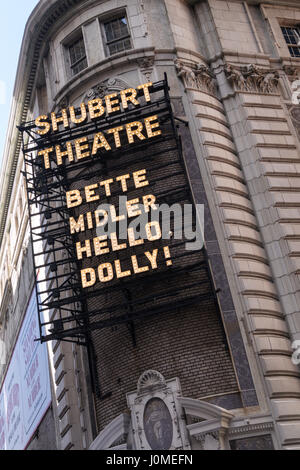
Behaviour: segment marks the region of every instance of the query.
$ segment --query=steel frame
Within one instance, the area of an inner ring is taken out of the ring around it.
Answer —
[[[164,80],[153,84],[151,92],[159,95],[157,100],[113,117],[108,117],[42,137],[34,132],[35,122],[23,123],[19,128],[22,133],[26,183],[28,199],[29,213],[40,332],[40,341],[62,340],[87,345],[94,330],[111,327],[120,324],[127,324],[134,346],[136,342],[134,322],[152,315],[159,315],[171,309],[176,311],[181,308],[212,298],[216,301],[216,295],[205,251],[202,257],[187,266],[181,265],[163,269],[155,273],[155,280],[167,278],[171,279],[188,273],[205,271],[206,276],[202,283],[207,285],[206,292],[193,292],[202,284],[185,282],[176,289],[167,289],[162,293],[153,293],[137,300],[132,294],[136,282],[143,286],[151,284],[153,274],[127,280],[115,285],[107,286],[90,291],[82,289],[79,274],[82,267],[76,256],[74,239],[71,235],[68,220],[73,213],[66,208],[65,193],[75,181],[74,170],[76,170],[76,177],[88,181],[92,174],[106,174],[105,162],[110,162],[110,169],[124,169],[126,164],[122,160],[122,155],[129,152],[134,157],[134,161],[142,163],[146,158],[143,151],[149,147],[149,141],[137,143],[132,147],[111,152],[106,158],[101,170],[98,161],[96,168],[94,159],[59,166],[51,165],[51,169],[44,169],[41,158],[36,156],[38,151],[49,146],[58,145],[62,146],[68,141],[85,136],[89,137],[93,134],[113,127],[116,123],[120,125],[155,114],[159,116],[160,123],[168,123],[170,132],[155,138],[156,143],[162,143],[164,147],[158,153],[175,151],[177,158],[160,166],[155,164],[156,152],[151,155],[152,170],[157,170],[170,167],[170,177],[177,176],[171,172],[171,165],[175,162],[180,164],[182,174],[186,175],[180,140],[172,110],[167,75]],[[159,203],[186,200],[193,204],[193,200],[187,177],[186,184],[157,194]],[[114,305],[107,309],[101,307],[103,296],[112,295],[115,291],[123,293],[124,301],[121,305]],[[88,307],[88,302],[96,297],[99,307],[92,310]],[[183,252],[174,258],[185,260],[191,256],[189,252]],[[188,293],[178,302],[179,292],[184,290]],[[164,301],[168,297],[174,300]]]

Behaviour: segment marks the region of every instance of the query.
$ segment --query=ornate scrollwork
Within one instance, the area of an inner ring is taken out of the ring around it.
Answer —
[[[142,393],[146,390],[150,390],[154,388],[165,388],[166,386],[166,382],[162,374],[154,370],[146,370],[141,376],[138,381],[137,388],[138,394]]]
[[[145,78],[147,82],[151,81],[151,76],[153,72],[154,62],[154,57],[152,56],[150,57],[144,57],[137,59],[137,62],[139,66],[141,73]]]
[[[235,66],[231,64],[226,64],[224,67],[224,72],[227,79],[230,84],[238,91],[246,91],[263,93],[267,94],[274,93],[277,88],[279,79],[279,75],[276,70],[268,69],[262,69],[252,64],[245,66]]]
[[[137,59],[138,64],[141,69],[148,69],[153,67],[154,63],[154,57],[145,57]]]
[[[292,83],[300,78],[300,73],[299,68],[294,67],[289,65],[285,65],[284,67],[283,65],[283,69],[290,82]]]
[[[87,92],[84,98],[84,100],[91,100],[97,98],[102,98],[112,92],[118,92],[125,89],[129,88],[129,87],[128,83],[124,80],[119,78],[120,77],[114,77],[101,82],[93,87],[89,90]]]
[[[200,443],[202,450],[220,450],[221,448],[219,438],[219,432],[217,431],[212,431],[214,432],[204,433],[199,435],[195,435],[194,438]]]
[[[58,106],[60,108],[58,109],[63,109],[68,107],[69,105],[70,104],[68,95],[65,95],[60,102]]]
[[[201,91],[205,91],[212,94],[216,94],[216,81],[214,73],[205,65],[203,64],[184,61],[180,59],[177,59],[174,61],[177,72],[178,77],[182,79],[186,87],[190,87],[195,88]]]

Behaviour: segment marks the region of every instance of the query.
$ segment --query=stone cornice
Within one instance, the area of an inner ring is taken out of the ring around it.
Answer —
[[[297,0],[264,0],[266,1],[258,0],[243,0],[249,5],[254,5],[275,6],[282,6],[286,7],[290,6],[291,7],[299,7],[299,1]],[[207,0],[186,0],[186,1],[189,5],[194,6],[197,4],[202,3],[205,1],[209,1]],[[239,0],[238,0],[234,0],[232,1],[239,2]],[[225,0],[219,0],[222,1],[227,1]]]
[[[85,81],[87,82],[90,80],[91,76],[105,71],[114,70],[118,66],[125,66],[136,62],[137,66],[142,59],[155,59],[155,47],[149,47],[147,48],[135,49],[131,49],[107,58],[100,62],[85,69],[75,77],[70,80],[59,92],[56,96],[55,95],[53,106],[63,100],[66,95],[80,83],[82,85]]]

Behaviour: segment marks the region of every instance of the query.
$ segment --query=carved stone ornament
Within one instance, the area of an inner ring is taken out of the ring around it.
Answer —
[[[118,92],[125,89],[129,88],[129,84],[124,80],[118,77],[114,77],[106,80],[96,85],[89,90],[87,92],[84,97],[83,101],[90,100],[97,98],[103,98],[107,95],[114,92]]]
[[[185,87],[189,87],[194,88],[200,91],[205,91],[211,94],[216,94],[216,81],[214,73],[205,65],[200,63],[188,62],[177,58],[174,62],[176,69],[178,77],[181,78],[185,86]]]
[[[299,67],[297,68],[292,66],[286,65],[287,66],[283,66],[283,69],[290,82],[292,83],[300,78],[300,72]]]
[[[137,388],[138,395],[139,395],[148,391],[154,390],[156,388],[162,388],[166,387],[166,383],[164,377],[158,372],[153,370],[149,370],[145,372],[144,372],[138,381]]]
[[[137,59],[138,64],[141,69],[151,69],[153,67],[154,63],[154,57],[145,57]]]
[[[135,449],[152,450],[159,450],[190,449],[183,410],[179,403],[178,398],[181,394],[180,384],[178,379],[165,380],[161,373],[154,370],[147,370],[141,376],[138,381],[136,391],[127,394],[127,400],[128,406],[131,412],[133,443]]]
[[[195,438],[200,444],[202,450],[221,450],[221,447],[219,439],[219,432],[217,431],[213,431],[215,432],[205,433],[195,436]]]
[[[278,86],[279,76],[278,72],[275,70],[258,68],[256,65],[250,64],[246,66],[235,66],[231,64],[226,64],[224,67],[224,72],[227,79],[234,89],[238,91],[243,91],[256,92],[268,94],[276,92],[277,86]]]
[[[294,104],[286,106],[288,109],[294,126],[297,132],[298,137],[300,140],[300,105],[298,104]],[[300,102],[300,85],[299,88],[295,93],[296,99],[299,99]]]
[[[145,77],[146,82],[150,82],[153,71],[154,63],[154,57],[144,57],[137,59],[138,66],[139,64],[140,71],[143,77]]]
[[[59,109],[63,109],[67,108],[70,104],[69,99],[67,95],[65,95],[59,103],[58,106]]]

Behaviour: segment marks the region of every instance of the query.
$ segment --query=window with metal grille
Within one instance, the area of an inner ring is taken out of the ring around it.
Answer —
[[[282,32],[289,50],[291,56],[294,57],[300,57],[300,28],[298,27],[281,27]]]
[[[69,46],[70,66],[72,72],[72,76],[77,74],[88,66],[86,53],[83,36],[81,36]]]
[[[131,38],[128,26],[127,18],[123,15],[103,23],[104,30],[107,50],[107,55],[112,55],[125,50],[132,48]]]

